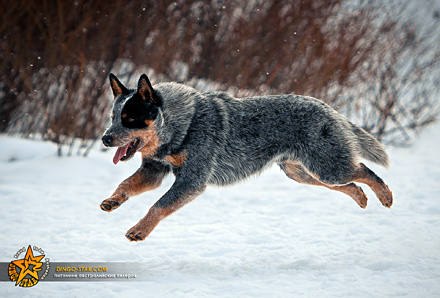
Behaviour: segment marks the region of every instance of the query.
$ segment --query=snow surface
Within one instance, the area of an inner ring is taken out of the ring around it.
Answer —
[[[30,289],[16,288],[12,282],[0,282],[0,297],[133,297],[207,297],[437,297],[440,293],[440,160],[437,153],[440,143],[440,124],[426,130],[413,148],[405,149],[388,148],[392,164],[389,170],[367,163],[388,184],[394,195],[395,203],[390,210],[384,208],[367,187],[362,187],[369,198],[367,210],[362,210],[349,196],[318,187],[301,185],[289,179],[276,167],[272,167],[260,176],[227,188],[210,187],[197,199],[160,223],[146,241],[131,244],[124,236],[125,232],[144,216],[150,207],[171,185],[174,177],[169,176],[158,190],[132,198],[117,210],[109,214],[100,210],[99,204],[112,193],[119,183],[134,172],[140,164],[140,158],[113,166],[112,161],[114,150],[102,152],[96,147],[88,158],[76,157],[56,158],[56,148],[53,144],[0,136],[0,196],[1,200],[0,235],[0,262],[10,262],[18,249],[29,244],[41,247],[52,262],[100,262],[104,261],[140,262],[145,270],[137,282],[42,282]]]

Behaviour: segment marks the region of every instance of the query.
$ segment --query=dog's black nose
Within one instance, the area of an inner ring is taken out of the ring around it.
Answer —
[[[102,141],[104,145],[108,147],[112,146],[112,142],[113,140],[112,136],[106,135],[105,134],[102,138]]]

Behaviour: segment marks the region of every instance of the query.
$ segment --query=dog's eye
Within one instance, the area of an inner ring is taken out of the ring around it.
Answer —
[[[133,122],[135,120],[132,118],[128,118],[127,121],[129,122]]]

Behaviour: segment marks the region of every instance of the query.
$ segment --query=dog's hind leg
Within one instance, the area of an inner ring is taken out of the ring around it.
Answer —
[[[366,208],[368,199],[362,189],[354,183],[349,183],[345,185],[332,185],[326,184],[320,181],[311,175],[301,163],[290,160],[286,160],[278,164],[288,177],[300,183],[306,184],[310,185],[323,186],[329,189],[338,191],[348,195],[362,208]]]
[[[129,199],[128,198],[159,187],[164,177],[171,171],[169,166],[157,161],[149,159],[144,159],[142,165],[135,173],[120,184],[111,197],[103,201],[99,207],[104,211],[109,212],[114,210]]]
[[[358,182],[360,183],[367,184],[373,191],[382,204],[384,206],[388,208],[392,206],[393,202],[393,198],[392,193],[388,187],[380,177],[379,177],[372,171],[362,163],[360,163],[355,172],[352,181]]]
[[[358,186],[354,183],[349,183],[349,184],[338,186],[333,186],[322,184],[322,186],[326,187],[329,189],[339,191],[348,195],[362,208],[365,209],[367,205],[367,201],[368,199],[363,191],[361,187]]]

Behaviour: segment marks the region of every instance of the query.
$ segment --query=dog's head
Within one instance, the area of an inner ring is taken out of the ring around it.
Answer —
[[[111,118],[112,122],[110,127],[107,129],[102,138],[103,144],[107,147],[118,147],[112,163],[117,164],[120,160],[125,161],[131,158],[137,151],[151,155],[155,153],[159,145],[159,141],[156,129],[155,121],[159,114],[162,106],[162,102],[160,98],[153,89],[149,80],[145,74],[141,75],[138,83],[137,90],[133,89],[128,89],[119,81],[115,75],[110,74],[109,78],[111,87],[115,98]]]

